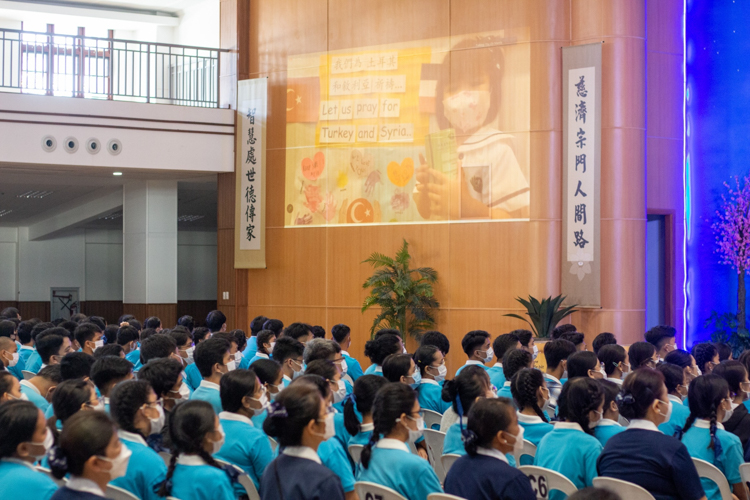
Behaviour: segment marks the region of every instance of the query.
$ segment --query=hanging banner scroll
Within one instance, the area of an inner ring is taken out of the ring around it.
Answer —
[[[582,307],[601,307],[600,266],[600,168],[601,146],[601,65],[602,43],[562,47],[563,117],[563,203],[561,287],[562,294],[567,296],[566,303],[577,304]]]
[[[268,78],[238,81],[237,95],[236,164],[235,261],[234,268],[266,268],[265,253],[265,230],[266,226],[265,213],[266,182],[265,177],[266,153],[267,98]]]

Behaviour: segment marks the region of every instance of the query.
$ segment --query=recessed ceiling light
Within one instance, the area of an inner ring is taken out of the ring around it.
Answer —
[[[123,216],[123,212],[121,211],[117,211],[112,213],[105,215],[99,217],[98,220],[114,220],[122,217]]]
[[[4,209],[0,209],[0,217],[2,217],[12,212],[13,210]]]
[[[113,176],[121,176],[123,175],[122,172],[113,172]]]
[[[205,217],[204,215],[183,215],[178,217],[178,222],[192,222],[196,221]]]
[[[17,194],[17,198],[36,199],[41,199],[53,193],[52,191],[31,190],[18,195]]]

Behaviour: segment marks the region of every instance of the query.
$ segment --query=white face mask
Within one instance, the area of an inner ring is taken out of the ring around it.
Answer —
[[[295,370],[295,367],[300,364],[300,363],[294,360],[292,360],[291,367],[293,371],[293,375],[292,378],[293,380],[303,375],[303,371],[301,366],[299,370]]]
[[[95,348],[94,346],[94,351],[95,351],[99,348],[103,347],[104,346],[104,342],[103,340],[99,340],[94,342]]]
[[[188,365],[194,363],[194,356],[193,358],[195,348],[193,345],[185,350],[187,356],[186,360]]]
[[[325,418],[323,422],[325,423],[325,430],[323,434],[313,432],[313,434],[323,438],[324,441],[330,439],[335,436],[335,432],[334,413],[328,413]],[[318,418],[317,422],[322,422]]]
[[[597,414],[598,417],[597,420],[591,421],[589,423],[589,427],[592,428],[596,427],[601,421],[603,417],[603,412],[600,412],[596,410],[592,410]]]
[[[402,354],[408,354],[406,347],[402,345]]]
[[[339,366],[340,366],[342,376],[348,373],[348,365],[344,359]]]
[[[444,112],[444,116],[457,130],[465,132],[473,131],[481,127],[487,117],[491,100],[489,91],[462,91],[443,100]]]
[[[487,363],[491,362],[493,358],[494,354],[492,347],[490,347],[485,353],[484,362]],[[481,350],[478,352],[482,352]]]
[[[96,405],[90,407],[92,410],[97,411],[105,411],[106,408],[104,402],[100,400],[101,401],[98,401]]]
[[[399,419],[398,421],[403,422],[408,431],[409,435],[408,441],[413,443],[417,441],[423,434],[425,427],[424,421],[422,417],[416,418],[406,415],[408,419],[416,422],[416,430],[412,430],[408,425]]]
[[[132,453],[128,447],[124,445],[121,445],[121,450],[118,456],[113,459],[101,456],[96,457],[100,459],[111,463],[112,467],[108,472],[111,480],[123,477],[126,473],[130,457],[131,457]]]
[[[536,347],[536,343],[533,347],[533,351],[532,356],[533,356],[533,360],[537,360],[536,359],[538,356],[539,351],[537,345]]]
[[[234,359],[237,364],[241,363],[243,356],[241,352],[239,350],[235,355]]]
[[[227,369],[227,372],[232,371],[236,369],[236,364],[234,360],[230,360],[226,365]]]
[[[338,387],[337,391],[333,393],[333,402],[338,403],[342,401],[346,396],[346,386],[343,380],[337,381]]]
[[[436,368],[431,366],[427,368],[434,369],[432,370],[437,369],[438,370],[438,374],[434,376],[435,381],[440,382],[444,380],[447,374],[447,368],[445,364],[441,364]]]
[[[519,425],[519,433],[515,436],[515,440],[513,444],[513,449],[512,454],[513,452],[514,457],[519,457],[523,449],[523,444],[524,430],[523,426]]]
[[[45,438],[42,443],[35,442],[31,441],[30,444],[37,446],[40,446],[44,448],[44,453],[35,455],[33,454],[29,455],[39,460],[43,459],[54,444],[54,437],[50,429],[47,427]]]
[[[225,442],[225,433],[222,426],[220,424],[217,430],[220,434],[221,437],[219,441],[213,441],[212,444],[212,452],[211,454],[213,455],[219,452]]]
[[[724,415],[721,421],[722,423],[726,423],[732,416],[734,411],[735,406],[734,403],[730,403],[730,409],[726,410]]]
[[[664,422],[668,422],[670,420],[672,412],[672,401],[668,401],[656,400],[662,402],[660,403],[668,404],[668,408],[666,414],[666,415],[661,413],[658,409],[655,411],[664,417]]]
[[[260,403],[261,407],[259,408],[251,408],[255,417],[263,413],[268,408],[269,404],[268,397],[265,391],[260,398],[254,398],[250,397],[251,400]]]
[[[17,352],[11,354],[11,353],[6,352],[6,355],[10,355],[10,361],[7,362],[7,367],[14,367],[18,363],[19,357],[19,353]]]
[[[272,342],[268,345],[271,346],[267,349],[267,353],[270,354],[271,354],[275,346],[276,342]]]
[[[151,435],[155,434],[159,434],[163,428],[165,423],[165,415],[163,407],[161,405],[157,405],[156,410],[157,408],[158,414],[157,418],[149,418],[151,428],[150,433]]]

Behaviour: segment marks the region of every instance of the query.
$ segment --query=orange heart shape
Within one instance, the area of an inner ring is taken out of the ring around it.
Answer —
[[[407,157],[400,163],[393,161],[387,165],[387,174],[390,181],[395,185],[399,187],[403,187],[407,185],[411,179],[414,173],[414,164],[412,158]]]
[[[302,172],[305,178],[312,181],[317,180],[322,174],[325,167],[325,155],[321,152],[316,152],[312,160],[309,158],[304,158],[301,163]]]

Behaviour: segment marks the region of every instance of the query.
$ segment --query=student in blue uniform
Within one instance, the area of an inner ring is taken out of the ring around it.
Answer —
[[[161,399],[163,409],[166,415],[164,425],[160,433],[162,448],[169,450],[171,446],[168,429],[169,416],[177,404],[189,400],[187,385],[183,381],[181,375],[182,365],[177,361],[171,358],[153,359],[143,367],[138,375],[138,379],[146,381],[150,384],[158,399]],[[151,436],[151,440],[156,439]]]
[[[373,407],[374,429],[370,442],[363,448],[360,463],[357,469],[357,480],[371,482],[393,489],[408,500],[425,500],[429,494],[443,492],[439,481],[428,461],[410,452],[407,443],[416,441],[422,435],[424,427],[416,392],[405,384],[390,384],[380,389],[376,396]]]
[[[520,450],[525,433],[523,427],[519,425],[511,402],[503,397],[498,399],[481,399],[475,403],[469,413],[465,446],[467,454],[456,461],[445,478],[445,492],[462,498],[477,500],[535,500],[536,495],[532,488],[528,477],[522,472],[509,465],[506,455]]]
[[[748,500],[748,495],[739,473],[739,466],[744,462],[742,444],[737,436],[725,430],[721,422],[729,419],[733,411],[731,407],[732,402],[727,381],[716,375],[708,374],[696,378],[690,385],[688,398],[690,407],[690,415],[679,436],[691,456],[708,462],[720,469],[732,488],[734,495],[740,500]],[[708,500],[721,500],[722,497],[716,484],[709,479],[700,479]]]
[[[599,380],[603,379],[604,377],[600,370],[600,363],[596,355],[590,351],[578,351],[569,356],[567,360],[567,368],[568,380],[578,377],[587,377]]]
[[[593,428],[594,436],[598,439],[602,446],[605,446],[607,441],[614,435],[625,430],[619,422],[619,409],[617,405],[617,401],[620,390],[620,386],[607,380],[600,380],[599,383],[604,394],[604,404],[602,417]]]
[[[209,402],[217,415],[222,412],[219,383],[223,375],[234,369],[235,362],[230,353],[230,343],[223,338],[212,338],[199,344],[195,353],[195,364],[198,368],[203,378],[199,386],[190,397],[191,400],[201,400]]]
[[[303,373],[303,361],[304,345],[300,342],[294,339],[287,337],[278,337],[272,353],[273,360],[281,365],[282,377],[282,383],[284,387],[288,386],[294,378],[301,376]]]
[[[384,377],[373,375],[364,375],[355,382],[353,392],[347,399],[344,404],[344,421],[346,429],[350,437],[347,441],[347,445],[356,444],[364,446],[369,442],[373,432],[374,426],[372,412],[372,408],[375,397],[377,393],[381,388],[389,383]],[[361,414],[361,420],[357,417]]]
[[[43,413],[29,401],[12,401],[0,405],[0,498],[9,499],[31,499],[48,500],[57,490],[56,484],[46,475],[36,470],[33,465],[38,460],[43,457],[52,445],[54,438],[47,426]]]
[[[341,347],[335,341],[322,338],[315,338],[308,341],[303,352],[303,359],[307,368],[313,362],[317,360],[323,360],[332,363],[339,373],[341,382],[339,386],[343,385],[344,389],[338,388],[339,394],[336,398],[335,407],[338,411],[342,411],[341,403],[344,397],[352,392],[352,386],[349,381],[343,378],[347,371],[348,367],[342,354]],[[340,395],[344,390],[342,398]]]
[[[337,342],[341,347],[343,356],[347,365],[347,369],[346,373],[350,376],[352,380],[355,381],[364,374],[361,365],[358,360],[352,357],[348,352],[351,347],[351,332],[349,327],[344,324],[337,324],[332,327],[331,332],[333,340]]]
[[[58,480],[70,474],[69,481],[52,496],[52,500],[96,500],[104,497],[107,485],[111,481],[123,476],[126,472],[131,455],[130,450],[119,440],[114,423],[105,412],[98,411],[78,412],[69,419],[55,446],[50,450],[49,459],[52,473]]]
[[[193,356],[194,352],[194,343],[192,337],[188,330],[181,327],[177,327],[167,333],[175,342],[177,346],[177,350],[183,365],[185,367],[194,362]]]
[[[261,383],[253,370],[238,369],[223,376],[220,383],[220,391],[223,411],[218,416],[226,435],[225,442],[215,457],[239,467],[251,478],[257,489],[260,485],[260,479],[266,467],[274,457],[268,438],[261,429],[254,426],[251,418],[266,411],[269,403],[265,388]],[[234,490],[239,495],[244,494],[244,488],[237,483]]]
[[[498,336],[492,343],[493,352],[497,359],[497,361],[493,366],[488,368],[488,371],[492,385],[498,388],[502,388],[506,381],[504,373],[502,360],[506,352],[515,349],[521,349],[522,345],[517,335],[513,333],[506,333]]]
[[[260,359],[270,359],[270,357],[276,342],[276,334],[270,330],[262,330],[254,337],[257,343],[257,347],[255,351],[255,355],[251,358],[244,357],[247,362],[247,367],[241,365],[240,368],[245,368],[250,366],[251,364]]]
[[[632,371],[642,367],[655,368],[655,367],[659,360],[657,351],[653,345],[647,342],[634,342],[628,350],[628,354]]]
[[[243,352],[244,359],[252,359],[256,355],[258,347],[257,338],[258,333],[263,330],[263,324],[269,319],[266,317],[261,315],[254,318],[250,323],[250,336],[247,340],[247,344]]]
[[[52,401],[53,415],[49,421],[51,426],[54,426],[59,429],[63,428],[68,419],[80,411],[88,411],[97,410],[104,411],[104,404],[97,396],[93,385],[91,382],[78,379],[64,381],[58,385],[52,396]]]
[[[440,332],[435,330],[431,330],[423,333],[420,341],[420,345],[432,345],[438,348],[444,356],[448,355],[450,348],[450,341],[445,335]]]
[[[420,373],[421,380],[417,388],[418,396],[421,408],[433,411],[442,414],[450,407],[450,403],[443,401],[441,396],[442,388],[447,372],[444,356],[440,350],[436,347],[431,345],[422,345],[416,351],[414,355],[414,362]]]
[[[118,435],[121,441],[132,453],[125,475],[112,481],[112,485],[125,489],[143,500],[156,500],[160,498],[157,493],[166,476],[167,470],[163,460],[158,453],[149,447],[146,440],[150,435],[159,434],[165,425],[165,413],[155,393],[148,382],[144,380],[129,380],[116,386],[111,393],[109,413],[119,428]]]
[[[127,359],[113,356],[106,356],[95,361],[91,368],[90,374],[90,378],[97,388],[105,406],[105,411],[109,411],[110,401],[109,395],[113,387],[123,381],[133,379],[133,365]]]
[[[284,387],[282,379],[283,373],[281,369],[281,365],[274,360],[259,359],[252,364],[249,369],[253,370],[265,389],[269,402],[275,399]],[[251,417],[251,421],[256,428],[261,429],[268,412],[264,411]]]
[[[382,375],[382,364],[389,355],[403,353],[403,347],[401,339],[399,335],[390,333],[385,333],[377,336],[371,340],[366,342],[365,346],[364,353],[370,360],[372,364],[365,370],[364,374],[368,374]]]
[[[549,415],[544,409],[548,408],[549,392],[541,372],[533,368],[523,368],[512,379],[511,391],[518,410],[517,422],[524,430],[524,439],[537,446],[543,437],[553,430],[553,425],[549,423]],[[532,457],[524,455],[519,465],[533,465]]]
[[[62,380],[59,364],[46,367],[38,372],[35,376],[28,380],[20,380],[20,390],[22,394],[25,394],[27,399],[33,403],[45,413],[51,405],[50,401],[53,393],[56,387]]]
[[[28,398],[22,394],[20,383],[10,372],[4,371],[0,371],[0,403],[8,401],[21,400],[28,400]]]
[[[343,403],[344,399],[347,395],[347,391],[345,383],[341,378],[341,374],[336,365],[330,361],[322,359],[317,359],[310,362],[305,371],[305,375],[317,375],[323,378],[329,385],[332,395],[332,404],[337,412],[343,412]]]
[[[664,382],[668,392],[668,399],[672,404],[672,408],[669,420],[659,425],[659,430],[665,434],[670,436],[674,436],[676,431],[680,430],[684,427],[690,412],[689,408],[683,404],[683,399],[687,397],[688,387],[684,370],[680,367],[671,363],[663,362],[656,368],[664,377]]]
[[[225,440],[225,434],[219,419],[208,401],[194,400],[177,405],[171,417],[169,430],[173,451],[166,478],[158,492],[160,496],[171,496],[184,500],[234,500],[235,496],[230,475],[211,457],[222,448]]]
[[[17,330],[17,339],[20,344],[19,352],[21,359],[23,359],[25,365],[31,354],[35,352],[34,344],[34,340],[32,336],[32,332],[35,325],[32,321],[23,321],[19,323]]]
[[[463,338],[461,343],[462,349],[468,358],[465,364],[456,371],[456,376],[467,366],[475,365],[480,366],[486,370],[488,369],[487,364],[491,362],[494,356],[494,351],[490,344],[490,334],[482,330],[475,330],[467,333]]]
[[[497,397],[504,397],[512,400],[511,384],[514,376],[521,370],[525,368],[531,368],[533,361],[532,355],[528,351],[521,349],[513,349],[506,351],[503,360],[503,370],[505,381],[502,387],[497,388]]]
[[[604,370],[606,380],[621,386],[624,379],[630,371],[630,365],[628,361],[628,355],[623,347],[615,344],[609,344],[601,347],[596,355]]]
[[[699,371],[703,375],[711,373],[714,367],[719,364],[719,354],[714,344],[707,342],[698,343],[693,346],[691,353],[695,360]]]
[[[462,432],[466,427],[468,413],[476,400],[482,397],[488,398],[496,397],[491,389],[489,377],[486,370],[479,366],[468,365],[455,379],[445,381],[441,395],[444,401],[451,402],[454,410],[459,416],[459,421],[450,426],[445,436],[443,454],[466,454],[461,437],[462,439]]]
[[[597,470],[599,475],[635,483],[648,491],[658,500],[697,500],[706,498],[698,475],[685,445],[676,439],[659,431],[657,426],[669,420],[670,403],[662,374],[654,369],[642,368],[633,371],[624,382],[619,405],[622,415],[630,421],[628,429],[610,438],[597,463]]]
[[[3,364],[3,366],[19,380],[23,380],[22,370],[25,370],[25,364],[19,353],[19,348],[15,341],[8,337],[0,337],[0,360]],[[8,322],[12,325],[14,323]]]
[[[214,337],[212,333],[208,328],[202,327],[194,329],[193,336],[193,344],[192,351],[188,352],[188,365],[185,369],[185,378],[192,391],[198,388],[202,379],[200,372],[194,361],[195,357],[195,351],[201,343]]]
[[[743,363],[737,361],[729,360],[719,364],[713,371],[714,374],[723,378],[727,381],[732,398],[733,396],[732,407],[733,411],[731,417],[723,423],[725,429],[739,437],[744,450],[750,437],[750,416],[743,402],[747,399],[750,392],[750,381],[748,378],[748,373]]]
[[[537,448],[534,465],[553,470],[563,475],[573,482],[578,489],[590,486],[597,475],[596,462],[603,447],[594,436],[591,425],[602,417],[604,402],[604,396],[601,388],[597,381],[587,376],[571,379],[564,385],[558,403],[560,421],[555,423],[554,429],[543,437]],[[553,491],[549,496],[553,500],[565,497],[560,491]]]
[[[321,396],[318,388],[312,386],[310,382],[295,383],[282,391],[268,410],[269,415],[264,423],[264,432],[278,441],[281,451],[278,457],[269,464],[262,477],[259,493],[263,500],[305,500],[310,499],[343,500],[345,496],[339,477],[327,467],[323,465],[317,451],[321,443],[332,435],[332,424],[327,405]]]
[[[45,366],[54,364],[58,364],[65,355],[74,351],[70,338],[70,333],[63,328],[59,327],[50,328],[38,334],[35,341],[37,357],[32,354],[29,358],[29,364],[26,366],[26,370],[36,373]]]
[[[390,382],[394,382],[403,383],[411,386],[415,391],[421,381],[421,374],[417,369],[412,356],[408,354],[394,354],[387,357],[382,364],[383,372],[383,376]]]
[[[546,359],[546,371],[544,375],[547,386],[550,391],[550,408],[554,411],[557,407],[557,400],[561,392],[563,383],[567,380],[567,358],[576,351],[575,345],[571,342],[563,339],[549,340],[544,347],[544,355]]]

